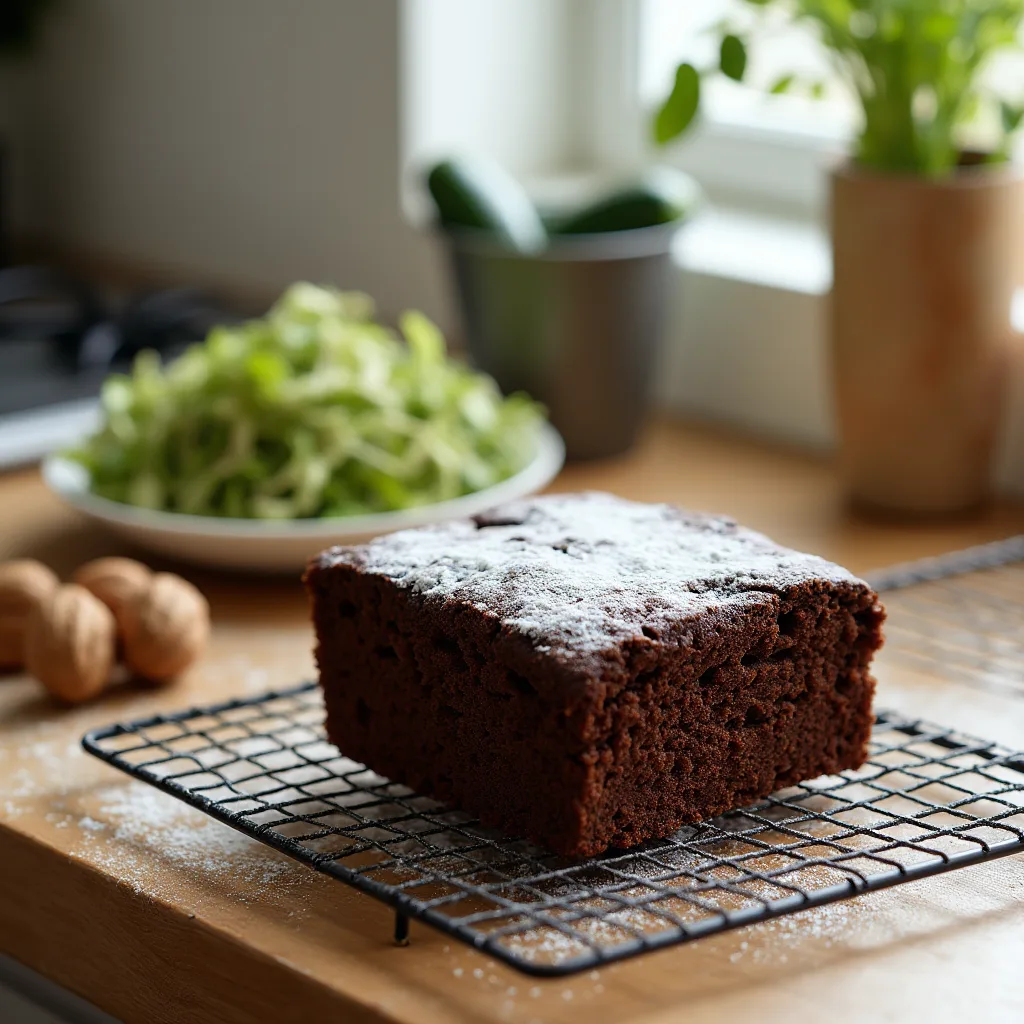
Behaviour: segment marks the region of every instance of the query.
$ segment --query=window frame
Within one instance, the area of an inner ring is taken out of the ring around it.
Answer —
[[[850,146],[850,126],[830,125],[817,118],[813,128],[802,124],[784,125],[742,114],[703,118],[685,140],[662,148],[652,143],[650,128],[655,106],[646,104],[641,97],[639,67],[643,0],[603,0],[587,9],[590,49],[589,97],[592,152],[597,164],[618,170],[654,162],[674,165],[696,177],[714,201],[763,210],[784,211],[803,218],[820,219],[827,199],[827,166],[843,159]]]
[[[768,97],[758,110],[720,110],[712,117],[704,116],[684,140],[662,148],[654,145],[649,131],[656,104],[642,101],[639,69],[643,7],[647,0],[577,0],[581,17],[588,19],[591,73],[587,84],[590,96],[592,153],[597,164],[621,170],[626,162],[633,168],[655,162],[675,165],[698,179],[713,201],[823,222],[828,199],[828,168],[849,158],[857,129],[854,121],[833,119],[826,104],[816,114],[813,101]],[[806,116],[792,117],[773,103],[806,103]],[[1024,131],[1018,132],[1011,146],[1014,162],[1024,162]],[[1015,67],[1024,68],[1023,52],[1012,58]],[[1020,42],[1024,47],[1024,25]]]

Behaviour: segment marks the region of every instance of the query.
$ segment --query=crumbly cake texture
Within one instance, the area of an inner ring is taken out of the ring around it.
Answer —
[[[317,659],[326,703],[328,736],[344,753],[388,777],[461,807],[509,834],[524,835],[568,857],[591,856],[612,847],[628,847],[744,804],[801,780],[860,766],[865,759],[874,683],[867,666],[881,642],[882,611],[870,586],[828,561],[786,549],[726,519],[590,493],[543,497],[512,504],[475,518],[381,537],[364,546],[332,548],[313,560],[306,575],[317,637]]]

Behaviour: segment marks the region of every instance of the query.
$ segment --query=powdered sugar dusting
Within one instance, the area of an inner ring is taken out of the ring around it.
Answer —
[[[858,582],[846,571],[819,558],[786,549],[728,519],[684,512],[670,505],[637,504],[605,493],[542,497],[509,505],[481,517],[384,536],[361,548],[335,548],[321,556],[320,566],[347,565],[392,578],[397,584],[433,600],[466,602],[498,617],[506,627],[528,636],[539,651],[557,647],[569,654],[593,655],[639,633],[640,625],[667,627],[716,608],[725,617],[788,587],[814,580],[846,584]]]
[[[652,938],[672,927],[667,921],[641,908],[629,908],[598,918],[573,920],[566,932],[552,926],[540,926],[514,933],[502,940],[502,944],[519,959],[535,964],[558,965],[589,954],[590,948],[584,939],[611,952],[618,945],[641,935]],[[728,935],[718,938],[719,943],[736,944],[728,959],[734,963],[746,958],[755,961],[785,962],[789,953],[811,944],[827,949],[846,941],[855,922],[868,912],[867,904],[860,898],[839,901],[745,927],[738,935],[745,936],[737,941]]]
[[[306,876],[304,869],[261,844],[144,783],[133,781],[98,791],[98,801],[90,814],[79,816],[76,822],[88,847],[89,859],[140,890],[159,886],[159,874],[153,874],[153,856],[193,875],[231,883],[233,888],[245,889],[246,895],[258,894],[262,888]]]

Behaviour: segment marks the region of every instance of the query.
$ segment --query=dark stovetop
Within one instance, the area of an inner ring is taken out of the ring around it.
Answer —
[[[91,285],[48,268],[19,267],[0,270],[0,467],[34,460],[52,449],[75,443],[94,424],[94,407],[105,378],[112,372],[129,370],[135,355],[143,349],[153,349],[169,359],[190,342],[203,338],[213,324],[238,318],[192,289],[175,289],[121,297],[105,295]]]
[[[79,366],[63,357],[58,345],[48,340],[27,338],[7,338],[0,340],[0,416],[29,410],[54,406],[78,399],[98,396],[102,382],[113,366]]]

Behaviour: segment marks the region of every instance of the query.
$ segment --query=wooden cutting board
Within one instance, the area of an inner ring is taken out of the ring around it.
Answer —
[[[263,581],[184,570],[212,599],[215,627],[209,656],[179,683],[161,691],[123,688],[82,709],[57,710],[29,678],[0,680],[0,949],[126,1021],[416,1021],[599,1022],[699,1020],[960,1021],[967,1013],[990,1021],[1024,1018],[1024,989],[1017,981],[1024,958],[1024,859],[1013,857],[792,916],[564,979],[533,980],[414,922],[410,947],[391,945],[392,914],[373,900],[302,867],[82,753],[81,733],[100,724],[292,684],[313,672],[304,594],[296,581]],[[1002,504],[970,524],[921,526],[869,524],[848,519],[828,464],[665,421],[655,426],[637,452],[621,460],[571,467],[557,480],[556,489],[602,488],[644,500],[669,500],[730,514],[792,545],[820,553],[861,571],[1024,531],[1024,507]],[[0,558],[34,554],[66,573],[83,560],[123,550],[114,539],[60,507],[30,472],[0,477]],[[881,703],[1024,748],[1024,701],[911,672],[881,659]]]

